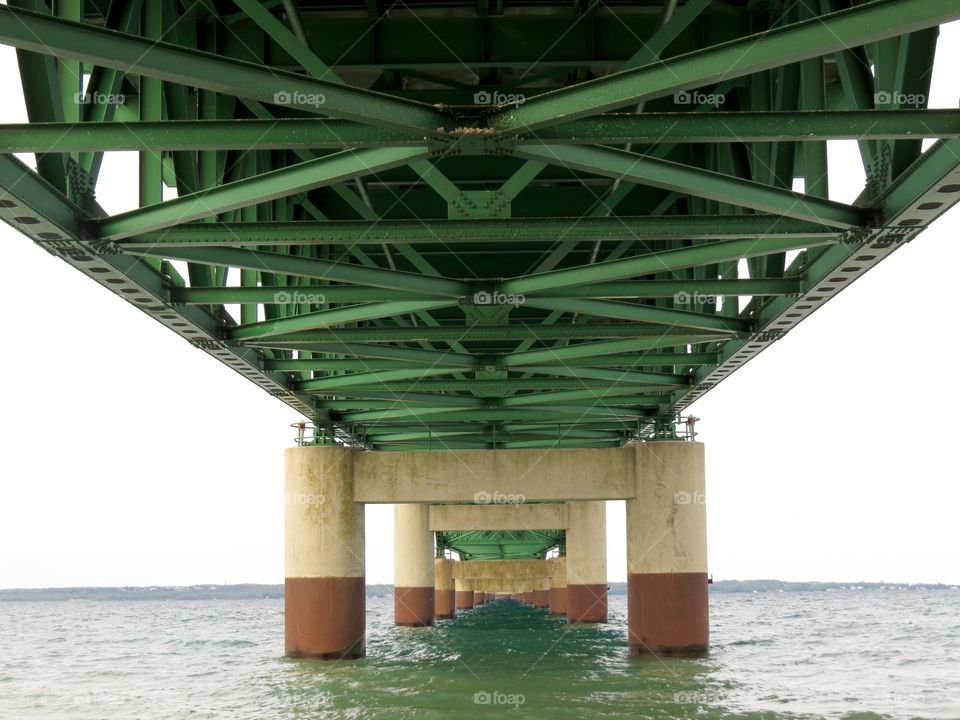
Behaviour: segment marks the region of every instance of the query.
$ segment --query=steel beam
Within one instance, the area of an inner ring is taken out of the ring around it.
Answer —
[[[596,147],[571,147],[524,144],[517,147],[517,155],[559,165],[568,169],[597,174],[737,206],[840,228],[859,227],[869,224],[870,214],[862,209],[752,181],[742,179],[721,173],[618,150]]]
[[[723,216],[559,217],[474,220],[441,220],[437,219],[358,221],[237,222],[209,224],[187,224],[160,231],[140,233],[120,241],[121,248],[139,250],[171,245],[180,246],[311,245],[371,245],[499,243],[522,246],[534,242],[627,241],[787,237],[808,238],[836,237],[839,231],[818,223],[787,218],[752,215]]]
[[[759,256],[792,250],[798,250],[837,243],[833,238],[807,242],[790,239],[765,239],[729,240],[705,243],[685,248],[645,254],[633,257],[554,271],[508,280],[501,284],[499,291],[510,294],[555,294],[558,289],[573,286],[617,280],[724,262],[736,262],[742,258]]]
[[[763,32],[530,98],[525,103],[500,110],[489,121],[490,127],[503,132],[526,132],[623,107],[670,94],[748,75],[939,25],[960,17],[960,6],[951,0],[875,0],[846,10],[767,30]]]
[[[100,239],[115,240],[204,218],[213,217],[221,213],[280,198],[296,193],[398,167],[426,154],[424,149],[412,148],[380,149],[347,151],[267,172],[210,189],[113,216],[99,222],[97,232]]]
[[[185,48],[180,46],[73,22],[8,6],[0,6],[0,43],[41,54],[78,60],[91,65],[116,69],[131,75],[138,75],[292,108],[314,114],[320,114],[406,131],[433,132],[449,123],[445,114],[430,106],[344,85]]]

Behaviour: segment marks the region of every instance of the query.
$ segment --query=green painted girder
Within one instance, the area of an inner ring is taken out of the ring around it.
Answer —
[[[0,155],[0,218],[38,242],[49,242],[52,234],[59,238],[58,246],[50,251],[108,290],[134,302],[137,308],[228,366],[264,388],[272,391],[294,410],[323,422],[329,420],[329,412],[317,407],[315,399],[306,394],[289,391],[289,376],[285,373],[264,370],[260,366],[261,359],[255,351],[240,347],[226,347],[215,340],[219,331],[219,318],[204,307],[186,307],[175,310],[162,303],[169,282],[158,269],[132,256],[96,253],[85,241],[83,225],[88,216],[84,209],[65,198],[13,156]],[[341,439],[349,439],[341,432],[337,432]]]
[[[960,110],[929,109],[884,110],[609,114],[575,121],[516,136],[519,142],[536,140],[548,145],[606,144],[729,143],[732,128],[741,142],[821,141],[831,139],[876,139],[947,138],[960,136]],[[82,124],[49,122],[0,124],[0,153],[137,151],[146,148],[176,151],[244,149],[255,145],[260,149],[294,149],[333,150],[384,147],[423,147],[425,135],[341,120],[290,118],[271,120],[213,120],[134,122],[96,121]],[[471,146],[465,133],[462,144],[472,150],[493,152],[497,145]],[[109,108],[109,103],[90,107]]]
[[[382,430],[369,433],[366,438],[372,442],[383,443],[456,437],[468,439],[477,438],[486,442],[501,440],[538,440],[557,441],[558,437],[562,440],[567,438],[576,439],[623,440],[623,430],[591,430],[576,428],[563,428],[553,427],[546,429],[531,429],[521,425],[509,426],[500,426],[492,425],[490,430],[478,434],[476,427],[466,430],[421,430],[405,432],[393,432]]]
[[[387,95],[236,60],[80,23],[73,23],[47,15],[0,5],[0,43],[41,54],[74,59],[96,66],[116,69],[132,75],[138,75],[268,103],[279,103],[289,108],[401,130],[433,132],[449,123],[448,116],[432,107]]]
[[[436,532],[436,542],[438,554],[447,548],[459,553],[462,561],[479,560],[518,559],[543,559],[550,550],[561,546],[566,542],[564,530],[538,530],[494,531],[465,529],[457,531]]]
[[[230,337],[234,339],[254,340],[286,333],[332,327],[343,324],[376,319],[417,311],[436,309],[456,305],[456,301],[446,300],[412,300],[378,303],[367,303],[294,315],[283,318],[239,326],[230,330]]]
[[[408,148],[378,148],[343,152],[267,172],[210,189],[116,215],[99,222],[95,231],[101,240],[115,240],[144,232],[166,228],[199,219],[213,217],[221,213],[281,198],[310,189],[342,182],[369,174],[401,166],[416,158],[426,155],[426,149]]]
[[[388,326],[355,328],[351,327],[301,332],[258,339],[243,340],[248,345],[284,349],[297,348],[320,351],[322,345],[332,342],[411,342],[416,341],[439,342],[502,341],[523,340],[532,337],[542,341],[562,339],[639,338],[655,337],[670,340],[673,335],[685,332],[684,327],[665,328],[661,325],[641,324],[636,322],[543,324],[539,321],[506,325],[448,325],[433,327],[396,327]],[[735,332],[714,329],[712,339],[720,339]],[[679,340],[673,344],[681,344]]]
[[[891,110],[731,112],[681,113],[605,114],[544,128],[531,133],[537,140],[547,145],[604,145],[682,143],[729,143],[733,133],[738,142],[808,142],[841,139],[951,138],[960,136],[960,110],[895,109]],[[517,142],[526,142],[527,134],[520,134]]]
[[[634,304],[586,299],[558,299],[531,297],[526,302],[527,306],[578,314],[629,321],[633,323],[646,323],[674,328],[709,330],[718,330],[732,332],[747,332],[753,327],[750,320],[657,307],[652,305]]]
[[[471,287],[465,282],[394,270],[366,267],[346,262],[335,262],[274,252],[265,252],[232,248],[169,248],[151,252],[142,252],[146,256],[153,256],[218,266],[224,266],[269,272],[319,280],[345,282],[421,293],[438,297],[460,297],[471,291]],[[317,292],[324,292],[321,286]]]
[[[619,150],[589,146],[551,146],[524,144],[517,146],[517,153],[522,157],[560,165],[568,169],[608,176],[612,178],[655,187],[750,209],[841,228],[860,227],[867,225],[872,215],[866,210],[772,186],[767,184],[741,179],[725,174]]]
[[[838,230],[813,222],[777,217],[732,215],[719,217],[706,216],[572,217],[489,219],[485,221],[446,219],[356,221],[184,224],[168,230],[140,233],[118,243],[123,250],[136,251],[168,246],[327,245],[433,244],[490,243],[506,243],[522,246],[534,242],[555,243],[560,237],[567,241],[673,240],[789,237],[813,241],[839,235]]]
[[[178,304],[210,305],[252,303],[267,304],[288,304],[292,299],[313,297],[324,303],[388,302],[413,300],[445,302],[442,298],[425,298],[419,293],[394,289],[365,286],[295,285],[276,285],[268,287],[175,287],[170,289],[170,302]],[[736,296],[765,296],[798,294],[801,288],[799,278],[777,278],[773,279],[661,280],[639,280],[562,288],[546,299],[579,298],[631,298],[638,299],[669,298],[677,295]]]
[[[498,289],[505,294],[550,294],[561,288],[578,285],[603,282],[725,262],[735,262],[746,257],[758,257],[775,253],[833,244],[838,241],[830,238],[814,241],[800,241],[787,238],[724,240],[705,243],[685,248],[670,250],[572,268],[557,270],[505,281]]]
[[[839,12],[763,31],[759,33],[651,64],[613,74],[535,97],[520,105],[501,110],[489,119],[489,126],[501,132],[531,131],[672,94],[763,71],[940,25],[960,17],[960,7],[952,0],[875,0]]]
[[[420,408],[414,407],[351,413],[345,413],[339,419],[345,423],[362,423],[401,419],[405,420],[427,418],[429,422],[457,422],[462,421],[489,422],[531,420],[542,422],[564,418],[579,423],[588,415],[606,418],[619,418],[629,423],[653,418],[653,408],[624,409],[620,408],[614,409],[598,405],[592,407],[564,406],[539,407],[533,410],[520,408],[490,409],[461,411],[448,408]]]
[[[720,357],[718,353],[666,353],[659,352],[646,354],[606,355],[597,358],[569,358],[563,361],[564,366],[618,366],[631,367],[718,364]],[[410,368],[412,363],[397,360],[309,358],[311,359],[267,359],[262,363],[265,369],[280,371],[338,371],[351,370],[378,371]],[[476,380],[471,384],[477,387],[483,387],[486,381]],[[441,385],[446,381],[439,381],[437,385]],[[502,381],[489,381],[494,383]]]

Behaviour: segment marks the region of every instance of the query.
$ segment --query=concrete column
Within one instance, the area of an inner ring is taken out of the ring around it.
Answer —
[[[578,501],[568,503],[568,526],[566,537],[567,563],[567,616],[569,622],[590,623],[607,622],[606,526],[605,521],[605,503],[601,501]]]
[[[544,609],[550,608],[550,578],[542,578],[535,581],[532,593],[532,603],[534,607]]]
[[[474,591],[473,596],[473,606],[476,607],[485,604],[485,593],[480,591]]]
[[[334,446],[306,446],[286,449],[285,454],[285,651],[290,657],[328,659],[358,658],[364,656],[365,609],[364,544],[364,505],[353,502],[353,455],[351,449]]]
[[[433,534],[429,529],[429,504],[395,504],[395,624],[405,626],[429,626],[434,624],[435,601],[434,552]]]
[[[703,443],[682,441],[643,442],[636,446],[638,475],[636,497],[627,501],[628,619],[628,635],[631,652],[643,654],[691,655],[706,652],[709,642],[704,451]]]
[[[567,615],[567,591],[566,568],[566,556],[558,556],[550,560],[552,573],[549,595],[549,605],[551,613],[561,615]]]
[[[457,578],[455,581],[455,602],[457,610],[464,609],[469,609],[473,608],[473,602],[474,594],[472,580],[468,579],[461,579]]]
[[[438,557],[435,561],[435,618],[453,618],[455,614],[455,589],[452,566],[454,561]]]

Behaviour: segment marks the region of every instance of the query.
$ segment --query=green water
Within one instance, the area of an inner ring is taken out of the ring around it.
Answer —
[[[295,661],[282,657],[283,602],[273,600],[228,601],[0,602],[0,719],[95,718],[426,718],[919,718],[960,719],[960,591],[845,591],[711,596],[712,650],[707,658],[662,660],[629,656],[626,645],[626,598],[610,597],[610,624],[575,628],[541,610],[501,601],[467,611],[432,628],[398,628],[392,624],[392,600],[368,597],[367,624],[368,654],[365,660],[337,662]]]

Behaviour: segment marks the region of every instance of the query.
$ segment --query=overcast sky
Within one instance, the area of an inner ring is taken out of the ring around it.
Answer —
[[[294,411],[0,223],[5,269],[0,301],[7,308],[0,369],[4,390],[0,408],[0,587],[283,582],[283,449],[292,444]],[[960,583],[960,474],[955,453],[960,392],[955,378],[960,216],[957,208],[712,391],[693,408],[706,449],[710,571],[716,579],[859,580]],[[367,506],[367,582],[393,582],[392,507]],[[136,154],[114,152],[105,162],[97,199],[112,213],[136,204]],[[957,108],[960,28],[956,24],[943,28],[930,106]],[[831,143],[831,198],[850,202],[862,190],[863,178],[854,143]],[[14,51],[0,47],[0,122],[26,122]],[[623,502],[608,502],[608,576],[612,582],[626,579]]]

